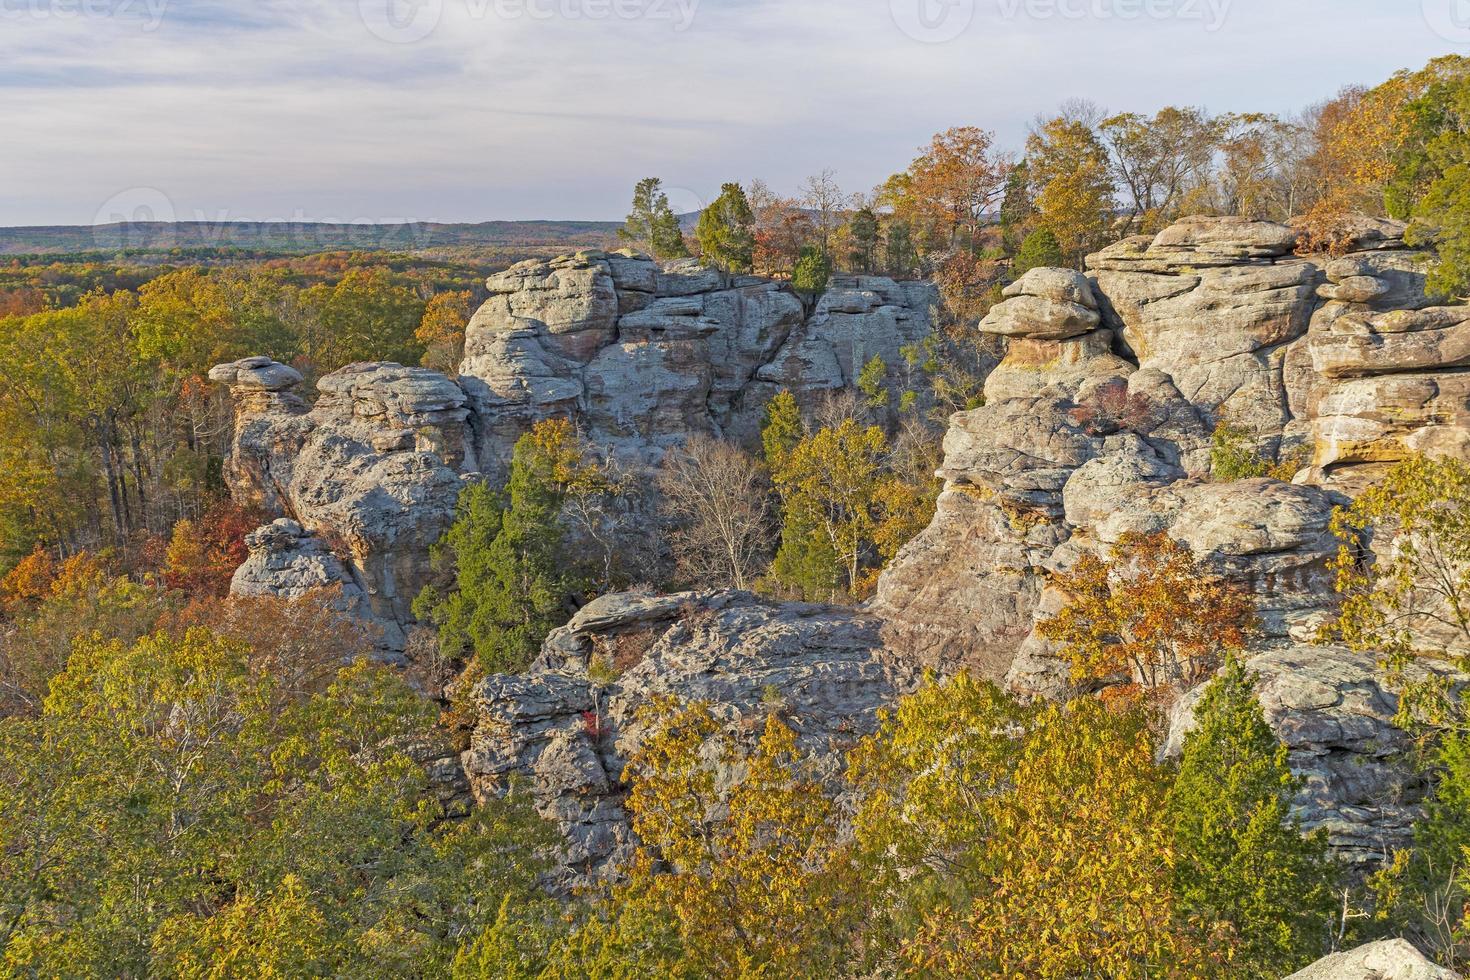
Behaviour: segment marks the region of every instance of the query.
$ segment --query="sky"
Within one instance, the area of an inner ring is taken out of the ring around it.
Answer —
[[[1112,111],[1150,112],[1165,104],[1290,114],[1351,84],[1371,84],[1444,53],[1470,54],[1470,0],[0,0],[0,225],[89,224],[121,220],[457,221],[621,218],[639,177],[661,175],[677,211],[697,210],[725,181],[761,178],[779,192],[794,193],[806,176],[830,167],[846,190],[866,191],[905,166],[933,133],[958,124],[992,129],[1002,145],[1019,149],[1032,120],[1070,98],[1087,98]]]

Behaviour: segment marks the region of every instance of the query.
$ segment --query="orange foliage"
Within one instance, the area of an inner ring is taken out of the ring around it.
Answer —
[[[1196,560],[1190,550],[1163,533],[1149,534],[1127,533],[1115,544],[1111,561],[1087,554],[1057,584],[1071,599],[1064,611],[1037,626],[1040,635],[1061,645],[1064,656],[1071,662],[1074,678],[1080,681],[1133,680],[1148,689],[1193,685],[1217,668],[1226,651],[1242,648],[1256,622],[1253,598],[1242,586],[1221,579]]]
[[[68,593],[89,582],[95,583],[109,576],[111,572],[103,558],[84,552],[59,561],[49,552],[38,545],[32,553],[18,563],[0,582],[0,608],[10,617],[37,606],[45,599]]]
[[[176,524],[165,554],[162,571],[166,586],[195,597],[226,596],[234,572],[249,554],[243,537],[262,523],[262,514],[224,499],[213,505],[198,519],[181,521]]]

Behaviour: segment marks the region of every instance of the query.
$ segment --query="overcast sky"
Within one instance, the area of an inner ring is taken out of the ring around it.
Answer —
[[[1149,111],[1168,103],[1284,113],[1445,53],[1470,53],[1470,0],[106,0],[0,0],[0,225],[83,224],[151,214],[182,219],[439,220],[619,218],[638,177],[661,175],[678,210],[697,208],[724,180],[762,178],[779,190],[794,191],[805,175],[830,166],[846,189],[865,191],[908,162],[932,133],[955,124],[981,125],[1018,148],[1031,119],[1069,97],[1087,97],[1113,110]]]

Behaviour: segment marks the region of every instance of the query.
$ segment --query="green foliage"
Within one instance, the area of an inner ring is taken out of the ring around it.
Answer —
[[[849,222],[848,231],[851,244],[848,259],[853,269],[863,273],[871,273],[876,270],[878,261],[878,251],[881,240],[881,226],[877,214],[869,207],[864,207],[855,212]]]
[[[883,265],[888,274],[902,279],[912,274],[918,265],[918,253],[909,225],[902,221],[891,221],[887,227]]]
[[[696,233],[702,257],[705,262],[727,273],[750,273],[752,266],[755,242],[752,226],[754,218],[743,188],[737,183],[725,183],[717,199],[700,214]]]
[[[37,718],[0,720],[0,961],[8,975],[174,976],[338,975],[374,977],[444,974],[463,930],[491,920],[504,895],[529,895],[538,866],[521,847],[545,840],[545,832],[516,806],[495,803],[472,819],[447,827],[423,769],[401,747],[428,734],[436,710],[391,673],[365,663],[346,668],[319,693],[289,691],[271,671],[252,668],[248,647],[200,628],[176,635],[158,634],[131,644],[96,639],[79,642]]]
[[[1029,234],[1022,243],[1011,265],[1011,275],[1017,279],[1032,268],[1043,267],[1061,267],[1065,261],[1060,244],[1054,234],[1048,228],[1039,228]]]
[[[762,436],[764,459],[772,470],[782,467],[786,458],[807,434],[796,399],[789,390],[782,390],[766,405]]]
[[[864,396],[868,407],[874,409],[886,407],[890,399],[890,393],[887,387],[888,366],[880,355],[874,355],[864,366],[857,379],[857,386]]]
[[[1406,727],[1470,731],[1470,714],[1443,667],[1464,667],[1464,656],[1451,651],[1470,643],[1470,465],[1456,459],[1415,456],[1396,466],[1348,507],[1335,511],[1331,528],[1342,543],[1334,565],[1337,591],[1342,595],[1341,614],[1331,633],[1353,648],[1377,654],[1400,697],[1398,722]],[[1370,544],[1375,551],[1371,564],[1363,560]]]
[[[635,188],[631,210],[623,228],[619,230],[619,237],[659,259],[674,259],[687,257],[689,252],[676,216],[671,209],[660,178],[650,177],[639,181]]]
[[[1305,461],[1302,453],[1292,454],[1277,463],[1260,452],[1252,435],[1243,429],[1222,421],[1213,429],[1211,447],[1211,477],[1214,482],[1228,483],[1246,479],[1267,478],[1290,482]]]
[[[1385,194],[1390,209],[1412,219],[1407,240],[1412,244],[1433,244],[1439,259],[1429,278],[1429,288],[1445,296],[1466,297],[1470,292],[1470,75],[1463,74],[1432,84],[1427,92],[1408,106],[1414,134],[1401,154],[1399,173]]]
[[[825,292],[831,273],[830,263],[822,250],[814,246],[806,246],[800,253],[792,274],[792,286],[797,292],[812,297],[819,296]]]
[[[1433,750],[1431,760],[1438,777],[1433,794],[1426,803],[1426,815],[1414,828],[1412,847],[1396,853],[1391,864],[1376,875],[1372,881],[1379,900],[1379,916],[1395,929],[1408,934],[1439,963],[1461,971],[1470,961],[1470,920],[1465,915],[1470,896],[1470,881],[1465,873],[1470,857],[1470,741],[1461,733],[1448,733]]]
[[[772,478],[783,505],[782,540],[771,570],[778,580],[810,598],[829,598],[843,585],[850,593],[859,590],[861,568],[869,556],[880,517],[878,498],[888,446],[882,430],[847,419],[836,428],[825,428],[801,440],[772,470]]]
[[[1195,708],[1196,728],[1186,736],[1180,768],[1169,798],[1176,854],[1175,883],[1181,914],[1212,925],[1228,924],[1235,938],[1235,968],[1256,975],[1286,975],[1329,951],[1334,900],[1332,868],[1327,859],[1325,831],[1305,836],[1288,811],[1299,782],[1290,772],[1286,746],[1277,740],[1255,697],[1254,681],[1232,655],[1218,678],[1209,684]]]
[[[414,614],[437,627],[442,654],[456,661],[475,654],[486,672],[519,671],[534,658],[547,634],[568,620],[573,598],[587,587],[587,580],[568,553],[561,513],[570,491],[589,478],[575,434],[566,420],[542,422],[516,442],[505,490],[501,493],[482,483],[468,485],[461,493],[457,518],[435,550],[439,559],[453,562],[454,587],[446,596],[428,586],[414,602]]]
[[[424,353],[424,347],[415,336],[425,311],[425,304],[412,289],[394,283],[386,269],[376,267],[351,269],[334,285],[321,285],[306,291],[302,300],[314,311],[322,332],[321,341],[312,345],[312,358],[317,368],[325,372],[359,361],[386,360],[404,364],[417,364]]]

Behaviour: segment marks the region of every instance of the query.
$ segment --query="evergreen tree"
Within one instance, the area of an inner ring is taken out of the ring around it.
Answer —
[[[1034,212],[1028,163],[1023,159],[1013,168],[1008,176],[1004,196],[1000,210],[1000,223],[1004,247],[1009,251],[1016,249],[1018,240],[1031,220]]]
[[[414,614],[436,626],[443,655],[456,660],[475,653],[487,672],[522,670],[534,657],[548,633],[568,620],[574,596],[586,588],[586,579],[567,557],[561,511],[571,487],[586,474],[571,426],[563,419],[540,423],[516,443],[505,490],[501,493],[482,483],[472,484],[461,493],[458,516],[438,546],[437,557],[454,560],[455,589],[446,596],[427,586],[414,603]]]
[[[1194,711],[1198,726],[1186,738],[1180,769],[1169,800],[1176,851],[1175,884],[1182,914],[1202,922],[1228,924],[1235,932],[1237,964],[1259,975],[1283,975],[1324,954],[1330,933],[1333,871],[1327,859],[1325,834],[1304,835],[1288,809],[1298,784],[1287,763],[1287,747],[1276,739],[1256,698],[1253,681],[1237,658],[1229,657],[1219,677],[1208,686]]]
[[[890,275],[898,277],[906,277],[912,273],[918,261],[917,251],[908,222],[892,221],[888,224],[884,253],[884,264],[886,272]]]
[[[632,206],[624,227],[619,230],[619,237],[659,259],[672,259],[688,257],[689,253],[678,222],[661,187],[661,178],[651,177],[639,181],[635,188]]]
[[[806,246],[801,252],[793,272],[792,285],[797,292],[813,298],[821,295],[826,290],[831,271],[829,262],[820,249],[814,246]]]
[[[1064,257],[1059,243],[1055,235],[1048,228],[1039,228],[1027,236],[1016,255],[1011,268],[1011,277],[1018,278],[1030,269],[1040,267],[1060,267],[1064,265]]]
[[[701,213],[696,233],[704,261],[726,273],[750,273],[752,266],[755,241],[752,229],[754,217],[743,188],[737,183],[725,183],[717,200]]]
[[[854,270],[864,273],[871,273],[876,270],[877,256],[880,239],[880,225],[876,214],[867,206],[854,213],[849,225],[851,240],[849,259]]]

